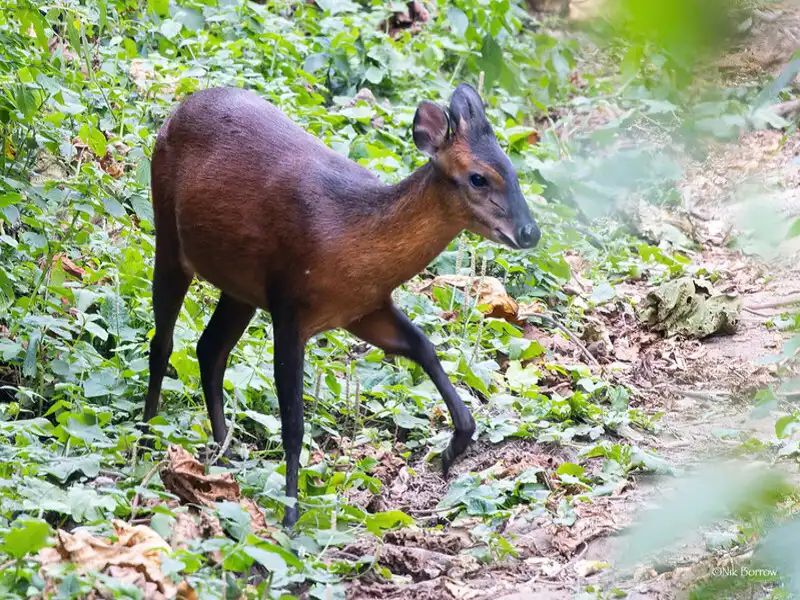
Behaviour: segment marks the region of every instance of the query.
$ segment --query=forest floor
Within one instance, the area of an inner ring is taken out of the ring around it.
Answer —
[[[654,450],[669,463],[668,471],[693,468],[748,443],[762,443],[770,460],[776,455],[775,421],[783,412],[756,415],[752,403],[757,392],[779,384],[776,361],[766,358],[779,354],[786,338],[773,324],[800,293],[799,246],[786,243],[758,251],[729,243],[735,234],[745,239],[759,225],[752,222],[753,209],[768,213],[781,226],[800,216],[800,134],[766,130],[743,133],[735,142],[718,144],[705,161],[686,162],[680,188],[684,206],[667,217],[690,224],[691,236],[700,248],[691,256],[693,263],[716,275],[718,289],[740,296],[744,307],[736,333],[696,341],[654,336],[618,308],[598,309],[595,315],[612,339],[616,352],[633,353],[637,356],[618,377],[638,390],[632,402],[649,413],[664,412],[656,434],[630,433],[640,447]],[[658,505],[674,480],[650,475],[632,478],[620,490],[577,507],[577,522],[568,529],[553,525],[551,521],[520,515],[508,521],[503,532],[519,552],[517,560],[483,566],[461,552],[469,547],[471,519],[439,523],[435,508],[447,491],[437,472],[421,463],[412,479],[406,466],[381,473],[387,491],[381,497],[381,510],[404,509],[429,526],[444,525],[438,533],[405,531],[384,538],[380,562],[399,577],[389,583],[363,580],[351,584],[347,598],[483,599],[507,600],[572,598],[588,589],[611,590],[628,598],[682,598],[722,566],[734,564],[747,548],[715,549],[710,540],[736,524],[720,525],[716,531],[698,531],[672,550],[626,571],[614,569],[622,550],[616,533],[635,522],[642,508]],[[747,43],[719,62],[728,81],[744,80],[764,71],[778,72],[800,44],[800,11],[795,4],[784,4],[759,14]],[[455,468],[456,476],[492,467],[517,473],[529,467],[552,468],[571,458],[568,447],[550,447],[514,440],[497,445],[477,444]],[[617,294],[640,301],[648,291],[645,282],[617,286]],[[592,282],[581,278],[581,257],[571,256],[570,265],[588,295]],[[343,553],[372,554],[376,549],[355,545]],[[562,340],[540,340],[548,349],[562,350]],[[769,584],[758,592],[748,588],[746,597],[767,597]],[[790,477],[798,479],[795,467],[787,467]],[[598,591],[584,597],[609,597]],[[743,191],[757,189],[757,198]]]

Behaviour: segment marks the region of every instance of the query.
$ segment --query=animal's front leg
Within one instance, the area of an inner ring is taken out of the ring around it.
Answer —
[[[274,359],[275,379],[282,426],[282,438],[286,461],[286,495],[297,500],[300,457],[304,432],[303,395],[303,367],[305,342],[299,332],[297,314],[289,307],[272,308],[274,335]],[[296,505],[286,508],[283,522],[286,527],[292,527],[298,519],[299,511]]]
[[[447,477],[451,464],[468,448],[475,430],[475,421],[446,374],[437,356],[434,346],[421,330],[410,321],[391,301],[387,300],[386,304],[380,309],[350,324],[347,328],[355,335],[369,343],[384,349],[387,353],[402,355],[418,363],[430,377],[445,401],[451,416],[455,430],[451,442],[442,457],[444,477]]]

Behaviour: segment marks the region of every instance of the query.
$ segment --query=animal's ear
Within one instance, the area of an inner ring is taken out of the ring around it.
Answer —
[[[482,122],[486,120],[483,102],[479,94],[471,85],[462,82],[456,89],[451,98],[450,105],[450,112],[456,122],[457,130],[464,126],[468,127],[478,122]]]
[[[413,123],[413,138],[416,145],[421,151],[430,157],[434,157],[437,152],[444,147],[448,139],[449,133],[449,119],[445,110],[439,105],[429,101],[423,101],[417,109]]]

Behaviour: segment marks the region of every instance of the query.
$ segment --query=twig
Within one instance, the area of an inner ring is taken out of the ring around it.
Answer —
[[[159,469],[166,461],[164,460],[159,460],[145,476],[139,486],[140,487],[145,488],[149,482]],[[131,503],[131,514],[129,518],[129,522],[132,522],[135,518],[140,496],[141,495],[137,491]]]
[[[12,559],[0,565],[0,572],[4,572],[4,574],[7,570],[7,569],[16,564],[18,561],[14,559]],[[34,561],[37,558],[33,558]]]
[[[427,516],[454,511],[459,507],[448,507],[446,508],[418,509],[419,510],[411,509],[400,509],[406,513],[413,516]]]
[[[588,550],[589,545],[584,540],[582,549],[577,553],[569,560],[562,565],[555,571],[547,576],[547,577],[551,579],[555,579],[560,573],[570,566],[578,562],[585,555]],[[613,528],[605,528],[612,533],[614,532]]]
[[[800,294],[796,294],[798,295],[791,296],[783,300],[752,306],[745,308],[748,310],[765,310],[779,308],[800,304]]]
[[[711,391],[707,392],[700,390],[686,390],[673,386],[667,385],[665,387],[674,393],[679,394],[685,397],[697,399],[712,402],[717,402],[727,397],[731,397],[731,394],[724,392],[719,392]]]
[[[238,410],[238,397],[235,393],[233,396],[233,403],[231,415],[231,422],[222,445],[217,453],[212,460],[207,463],[209,465],[213,465],[217,463],[227,451],[232,441],[233,436],[233,432],[235,428],[236,411]]]
[[[485,80],[485,75],[484,71],[479,72],[478,88],[477,92],[478,91],[479,95],[483,93],[484,82]]]
[[[761,318],[765,318],[766,319],[771,318],[775,315],[770,315],[766,314],[745,306],[744,307],[743,305],[742,310],[746,312],[757,316]]]
[[[570,340],[578,347],[583,355],[591,365],[595,366],[598,369],[602,370],[602,366],[592,354],[588,350],[578,337],[554,318],[545,314],[536,314],[530,316],[532,317],[539,318],[560,330],[567,335]]]

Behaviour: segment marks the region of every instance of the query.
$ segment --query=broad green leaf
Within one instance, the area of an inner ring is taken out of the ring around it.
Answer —
[[[390,511],[375,513],[367,515],[366,524],[367,530],[379,536],[382,531],[396,527],[400,525],[413,525],[414,521],[412,517],[399,510]]]
[[[169,0],[147,0],[148,6],[152,12],[161,17],[167,16],[169,12],[169,7],[170,3]]]
[[[287,564],[281,555],[263,549],[255,546],[244,546],[244,552],[265,568],[272,573],[277,573],[281,574],[286,572],[288,568]]]
[[[787,429],[794,429],[794,427],[790,427],[798,421],[794,415],[787,415],[782,417],[776,422],[775,427],[776,436],[781,439],[787,436]]]
[[[50,525],[43,520],[22,516],[12,523],[9,531],[1,535],[0,551],[18,560],[30,554],[37,552],[48,545],[48,540],[52,531]]]
[[[462,10],[455,6],[449,6],[447,13],[447,19],[454,32],[459,36],[464,36],[469,25],[469,21],[467,15]]]
[[[800,237],[800,219],[796,219],[791,226],[787,235],[788,238]]]

